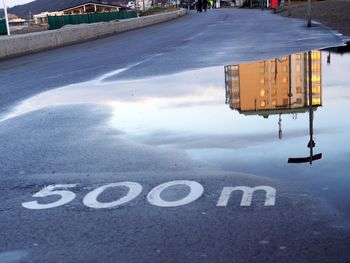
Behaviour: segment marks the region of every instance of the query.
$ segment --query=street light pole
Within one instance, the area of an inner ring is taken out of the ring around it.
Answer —
[[[307,3],[307,17],[308,21],[307,23],[307,27],[311,27],[311,0],[308,0]]]
[[[10,31],[9,24],[8,20],[7,7],[5,0],[3,0],[3,5],[4,9],[5,19],[7,31],[7,35],[10,35]]]
[[[288,16],[291,16],[291,0],[288,0]]]

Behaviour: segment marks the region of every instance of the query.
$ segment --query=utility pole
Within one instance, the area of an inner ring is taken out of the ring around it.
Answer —
[[[7,35],[10,36],[10,31],[9,24],[8,20],[7,7],[5,0],[3,0],[3,5],[4,9],[5,19],[7,31]]]

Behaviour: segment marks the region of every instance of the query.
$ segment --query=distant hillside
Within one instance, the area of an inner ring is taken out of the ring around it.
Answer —
[[[42,12],[49,11],[50,12],[55,11],[87,2],[95,2],[97,3],[102,1],[74,0],[37,0],[23,5],[18,5],[13,7],[9,9],[9,13],[15,14],[19,17],[24,18],[29,18],[29,14],[37,14]],[[115,2],[115,0],[106,0],[105,2],[111,3]]]

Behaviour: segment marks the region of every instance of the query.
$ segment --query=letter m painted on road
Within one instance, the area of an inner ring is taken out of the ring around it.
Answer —
[[[224,187],[222,191],[221,195],[218,201],[217,206],[227,206],[229,200],[232,192],[237,191],[241,191],[243,192],[241,201],[240,206],[250,206],[252,201],[253,195],[255,191],[265,191],[265,195],[266,197],[265,201],[264,206],[275,206],[276,189],[272,187],[268,186],[262,186],[250,187],[242,186],[238,186],[236,187]]]

